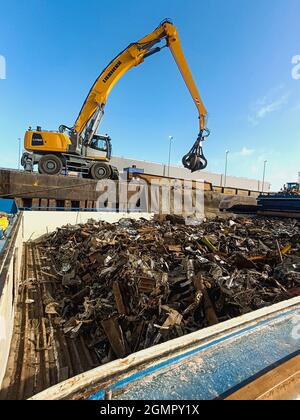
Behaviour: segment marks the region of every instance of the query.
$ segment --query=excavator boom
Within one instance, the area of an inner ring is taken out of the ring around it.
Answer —
[[[158,52],[165,47],[169,47],[190,93],[197,108],[199,116],[199,134],[196,142],[190,151],[183,159],[183,165],[192,171],[203,169],[208,165],[202,151],[202,142],[209,133],[206,127],[206,122],[207,112],[197,88],[182,49],[176,27],[168,20],[166,20],[150,34],[141,39],[137,42],[131,44],[113,60],[100,75],[94,84],[87,97],[80,112],[72,130],[73,135],[71,136],[77,143],[88,144],[96,133],[101,120],[108,97],[113,87],[124,74],[132,68],[142,63],[144,59]],[[166,45],[162,47],[155,46],[165,39]]]

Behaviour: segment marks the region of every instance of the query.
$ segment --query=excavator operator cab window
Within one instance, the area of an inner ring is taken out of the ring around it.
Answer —
[[[106,152],[107,152],[108,149],[107,144],[107,140],[99,138],[100,137],[94,137],[90,145],[91,148],[99,151]]]

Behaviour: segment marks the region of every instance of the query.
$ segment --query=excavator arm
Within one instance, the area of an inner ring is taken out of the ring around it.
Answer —
[[[207,162],[203,154],[202,147],[202,142],[209,133],[206,127],[206,122],[207,112],[199,93],[181,47],[179,38],[176,27],[168,20],[166,20],[150,34],[135,43],[131,44],[112,61],[100,75],[94,84],[85,101],[73,128],[71,137],[78,143],[89,144],[97,130],[101,120],[108,97],[113,87],[124,74],[133,67],[139,65],[148,57],[160,51],[162,48],[169,47],[196,106],[199,114],[199,134],[195,144],[187,155],[183,159],[183,165],[192,171],[192,172],[203,169],[207,166]],[[163,47],[155,46],[165,39],[166,43]]]

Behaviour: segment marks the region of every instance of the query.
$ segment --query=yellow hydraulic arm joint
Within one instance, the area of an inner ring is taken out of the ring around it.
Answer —
[[[204,156],[202,150],[202,142],[209,134],[206,125],[207,112],[199,93],[181,47],[179,38],[176,27],[168,20],[166,20],[150,34],[135,43],[131,44],[110,63],[97,79],[89,93],[72,130],[74,135],[84,141],[88,142],[87,136],[91,138],[97,129],[102,115],[109,95],[113,87],[118,81],[129,69],[142,63],[144,59],[158,52],[165,47],[169,47],[196,106],[199,114],[199,134],[196,142],[188,154],[183,159],[183,165],[192,171],[192,172],[203,169],[207,166],[207,161]],[[166,40],[166,45],[162,47],[154,47],[163,40]]]

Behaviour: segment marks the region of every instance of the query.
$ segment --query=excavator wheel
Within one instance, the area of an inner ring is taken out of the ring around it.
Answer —
[[[96,180],[99,180],[108,179],[111,177],[112,173],[111,167],[105,163],[101,162],[93,164],[93,165],[90,170],[91,177]]]
[[[56,175],[60,174],[63,168],[63,166],[62,162],[57,156],[53,155],[46,155],[41,158],[38,165],[38,169],[40,174],[55,175]]]

